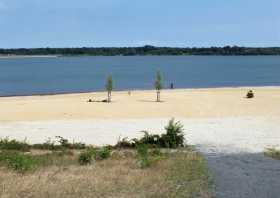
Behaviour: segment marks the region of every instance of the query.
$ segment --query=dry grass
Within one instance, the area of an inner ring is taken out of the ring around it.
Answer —
[[[109,160],[95,162],[92,166],[79,166],[74,163],[70,163],[71,165],[51,163],[51,166],[45,166],[36,171],[21,175],[4,168],[0,168],[0,198],[38,198],[61,198],[68,197],[66,198],[105,197],[128,197],[126,198],[136,197],[211,197],[210,188],[209,177],[205,161],[199,154],[190,152],[177,152],[168,155],[166,159],[159,161],[148,168],[144,169],[140,169],[132,153],[115,153]]]

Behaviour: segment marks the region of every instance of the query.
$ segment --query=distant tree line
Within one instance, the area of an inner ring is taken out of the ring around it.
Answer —
[[[10,49],[0,49],[0,55],[54,55],[75,56],[79,55],[100,56],[119,56],[150,55],[225,55],[223,56],[232,55],[280,55],[280,47],[255,48],[251,47],[242,47],[234,46],[216,47],[200,48],[192,47],[194,48],[185,47],[187,48],[165,47],[156,47],[148,45],[141,47],[105,47],[93,48],[89,47],[77,48],[34,48],[26,49],[28,48]]]

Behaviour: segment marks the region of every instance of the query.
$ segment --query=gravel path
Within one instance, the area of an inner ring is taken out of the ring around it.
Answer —
[[[255,118],[245,117],[237,118],[203,119],[179,119],[184,125],[186,129],[186,136],[189,144],[194,144],[208,158],[209,166],[215,179],[217,196],[219,198],[241,198],[245,197],[262,198],[277,198],[280,194],[280,161],[274,160],[263,156],[262,152],[268,147],[276,147],[280,148],[280,128],[278,118],[269,118],[259,117]],[[101,145],[112,144],[116,143],[119,137],[127,137],[132,138],[142,136],[141,130],[145,130],[162,133],[168,119],[128,119],[126,120],[85,120],[59,121],[13,122],[4,122],[0,123],[0,137],[7,137],[21,139],[25,138],[31,143],[41,143],[49,138],[53,138],[58,135],[72,140],[84,142],[90,144]]]

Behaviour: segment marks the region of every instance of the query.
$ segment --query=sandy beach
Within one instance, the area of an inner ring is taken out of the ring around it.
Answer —
[[[106,92],[88,93],[41,96],[7,97],[0,98],[0,107],[1,111],[0,118],[0,122],[9,121],[31,121],[54,120],[73,120],[96,119],[110,119],[165,118],[177,117],[186,118],[219,118],[230,117],[251,116],[280,117],[280,87],[259,87],[254,89],[256,96],[254,99],[249,100],[244,97],[249,88],[228,88],[206,89],[194,89],[162,90],[161,97],[164,102],[158,103],[154,102],[156,98],[155,91],[132,91],[130,96],[127,91],[119,92],[113,92],[113,102],[109,104],[100,102],[88,103],[87,99],[99,100],[106,99]]]
[[[106,92],[39,96],[9,97],[0,98],[0,136],[21,139],[26,139],[32,143],[42,143],[48,138],[53,138],[58,135],[72,140],[85,142],[89,144],[100,145],[115,144],[121,136],[132,138],[142,135],[139,131],[146,130],[156,133],[162,133],[165,125],[170,118],[175,118],[185,125],[188,142],[195,145],[204,145],[203,149],[208,149],[207,145],[210,145],[223,150],[223,152],[246,151],[260,152],[266,147],[280,145],[280,137],[278,123],[280,119],[280,87],[259,87],[253,89],[256,97],[252,99],[245,98],[246,93],[249,88],[231,88],[163,90],[161,96],[163,102],[155,103],[156,91],[132,91],[130,95],[126,92],[113,92],[113,103],[93,102],[89,104],[88,99],[99,100],[106,98]]]
[[[57,136],[61,136],[70,140],[80,141],[88,144],[99,145],[115,144],[119,138],[134,138],[143,135],[140,131],[147,130],[153,133],[164,133],[164,127],[169,119],[173,117],[182,122],[185,128],[185,135],[188,144],[194,145],[204,154],[208,161],[209,167],[215,179],[217,197],[237,198],[256,197],[260,198],[267,197],[275,197],[279,192],[280,177],[278,161],[263,156],[264,149],[270,147],[280,148],[280,128],[279,124],[280,118],[280,87],[258,87],[253,88],[255,95],[254,99],[246,99],[245,96],[249,88],[193,89],[169,90],[163,90],[161,96],[163,102],[155,103],[156,95],[155,91],[132,91],[130,96],[127,92],[113,92],[113,102],[109,104],[98,102],[88,103],[87,99],[101,100],[106,98],[106,92],[41,96],[9,97],[0,98],[0,137],[8,137],[22,140],[26,139],[30,143],[43,143],[49,138],[53,139]]]

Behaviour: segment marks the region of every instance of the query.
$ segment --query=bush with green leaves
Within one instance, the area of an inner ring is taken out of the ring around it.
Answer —
[[[38,166],[38,163],[32,156],[23,154],[24,153],[12,152],[1,152],[0,155],[0,162],[8,167],[16,171],[21,173],[25,173],[27,171],[34,169]]]
[[[166,134],[162,134],[160,140],[160,144],[162,147],[169,148],[174,148],[183,147],[185,142],[183,125],[179,122],[175,122],[175,120],[173,119],[171,119],[168,124],[165,128],[166,132]]]
[[[160,143],[160,139],[162,138],[158,135],[150,134],[146,131],[143,131],[144,135],[138,142],[136,140],[136,144],[147,144],[151,146],[155,146],[155,147],[159,145]]]
[[[184,147],[185,140],[184,136],[184,132],[183,125],[179,122],[175,122],[175,120],[173,119],[171,119],[166,127],[165,126],[166,133],[161,135],[154,135],[150,134],[146,131],[144,131],[144,137],[137,141],[135,141],[135,144],[146,144],[150,146],[150,147],[173,148]]]
[[[184,147],[185,145],[184,129],[182,124],[178,121],[176,123],[174,119],[171,119],[168,124],[165,128],[166,133],[160,135],[154,134],[150,134],[146,131],[141,131],[145,134],[142,138],[129,140],[125,138],[118,142],[114,147],[115,148],[133,148],[137,147],[137,145],[141,144],[145,144],[149,146],[149,147],[156,148],[158,147],[163,148],[173,148]]]
[[[79,157],[79,163],[82,165],[84,165],[92,163],[93,160],[101,160],[109,158],[111,155],[111,149],[108,147],[103,147],[101,148],[89,148],[85,151],[80,154]]]
[[[111,155],[111,149],[108,147],[103,147],[101,148],[96,150],[95,157],[95,159],[100,160],[106,159],[110,157]]]
[[[86,151],[84,152],[82,152],[79,156],[78,160],[80,165],[87,165],[92,163],[93,157],[93,156],[90,152]]]

